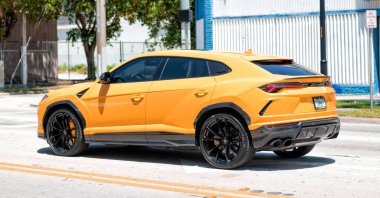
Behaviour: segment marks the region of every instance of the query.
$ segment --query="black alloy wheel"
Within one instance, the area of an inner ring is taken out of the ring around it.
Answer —
[[[81,153],[86,149],[88,145],[84,143],[83,130],[79,120],[75,114],[71,110],[67,109],[60,109],[53,112],[49,118],[46,128],[47,143],[49,143],[50,147],[55,154],[62,156],[72,156],[77,155]]]
[[[227,114],[217,114],[208,118],[203,125],[201,130],[200,137],[200,147],[203,155],[207,162],[213,166],[217,168],[224,169],[231,169],[239,167],[247,163],[252,157],[254,150],[249,138],[248,134],[244,126],[238,119],[231,115]]]
[[[314,145],[308,145],[310,146],[305,146],[297,147],[281,151],[274,151],[275,154],[282,158],[296,158],[301,157],[307,154],[312,151],[312,149],[316,146]]]

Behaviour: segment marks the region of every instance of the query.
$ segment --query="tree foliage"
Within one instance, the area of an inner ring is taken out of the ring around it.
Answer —
[[[7,39],[10,35],[11,31],[20,17],[21,13],[25,13],[29,21],[35,22],[41,18],[47,19],[56,19],[60,13],[60,9],[59,9],[61,2],[60,0],[32,0],[34,1],[26,0],[0,0],[0,37],[2,41]]]
[[[1,44],[0,59],[3,59],[3,49],[5,49],[5,43],[7,39],[11,36],[12,30],[21,16],[24,12],[26,15],[28,20],[32,22],[36,22],[41,19],[47,19],[45,20],[54,19],[58,17],[60,11],[58,6],[61,1],[57,0],[33,0],[33,2],[26,0],[0,0],[0,40]]]
[[[177,48],[181,46],[181,25],[178,20],[178,15],[180,7],[180,0],[131,0],[130,2],[132,10],[129,10],[128,13],[133,13],[136,19],[142,22],[142,24],[148,27],[150,39],[154,41],[153,46],[158,44],[160,42],[167,48],[171,49],[173,48]],[[195,48],[195,27],[194,23],[191,23],[192,35],[192,48]],[[190,0],[191,8],[194,13],[195,7],[195,0]],[[160,38],[159,35],[160,31],[164,31],[164,35]]]
[[[70,1],[64,1],[64,10],[63,15],[68,17],[69,21],[76,24],[77,28],[73,29],[68,32],[68,40],[74,42],[80,40],[82,41],[84,47],[87,60],[88,70],[88,78],[91,79],[95,78],[94,61],[94,53],[96,46],[96,35],[97,31],[96,14],[96,0],[72,0]],[[133,15],[129,16],[125,14],[129,6],[128,1],[112,0],[106,0],[106,15],[107,31],[106,38],[108,42],[111,39],[119,36],[122,29],[120,22],[121,18],[125,17],[132,21],[133,21]]]
[[[1,41],[3,41],[7,39],[10,35],[10,32],[12,28],[13,28],[17,21],[16,10],[17,3],[11,0],[1,0],[0,3],[0,37]]]
[[[61,12],[61,8],[62,0],[17,0],[15,1],[19,2],[20,13],[26,13],[27,19],[35,23],[40,19],[48,20],[55,19],[56,19],[60,16]]]
[[[96,0],[4,0],[0,0],[0,39],[4,40],[9,37],[11,31],[18,19],[20,13],[27,13],[28,20],[38,21],[42,15],[44,19],[55,19],[62,15],[68,17],[69,21],[76,24],[78,27],[73,29],[68,32],[68,40],[72,42],[81,41],[84,47],[87,60],[89,80],[95,78],[94,59],[94,54],[96,46],[96,31],[97,27],[96,18]],[[180,7],[180,0],[106,0],[106,7],[107,35],[107,42],[111,39],[119,36],[122,29],[120,22],[121,18],[126,18],[131,24],[138,20],[149,29],[149,36],[154,43],[152,47],[160,42],[167,48],[177,48],[181,46],[180,24],[177,18]],[[194,23],[192,23],[192,46],[195,47],[195,42]],[[191,7],[194,11],[194,0],[191,0]],[[160,31],[164,31],[164,36],[159,37]]]

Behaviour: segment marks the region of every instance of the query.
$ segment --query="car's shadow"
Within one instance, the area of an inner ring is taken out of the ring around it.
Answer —
[[[178,165],[191,166],[205,168],[212,168],[204,159],[202,155],[198,149],[161,148],[137,146],[114,146],[95,144],[97,145],[91,145],[87,151],[80,157],[128,161],[142,162],[149,163],[171,164]],[[312,153],[306,156],[294,159],[284,159],[277,157],[273,152],[259,152],[247,165],[236,170],[272,171],[291,170],[311,168],[323,166],[335,163],[335,160],[330,158],[315,156]],[[55,155],[49,147],[38,149],[37,152],[41,154]]]

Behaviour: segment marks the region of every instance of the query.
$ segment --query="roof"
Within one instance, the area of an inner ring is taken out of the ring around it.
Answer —
[[[145,53],[144,55],[159,56],[184,56],[193,57],[204,58],[208,58],[212,56],[218,57],[223,56],[227,58],[229,57],[238,58],[244,59],[248,61],[272,60],[292,60],[291,58],[279,56],[272,55],[258,54],[254,54],[249,51],[242,53],[244,52],[239,52],[217,51],[212,51],[190,50],[167,50],[165,51],[158,51]]]

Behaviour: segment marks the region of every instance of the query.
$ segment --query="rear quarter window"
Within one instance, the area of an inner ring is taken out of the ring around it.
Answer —
[[[211,76],[216,76],[226,74],[232,71],[229,67],[222,63],[214,61],[208,61],[208,63],[210,71]]]
[[[279,75],[296,76],[308,76],[321,75],[321,74],[311,70],[307,68],[306,67],[293,62],[294,61],[282,61],[278,62],[272,61],[274,62],[268,61],[265,61],[261,62],[253,62],[253,63],[269,72],[273,74]]]

